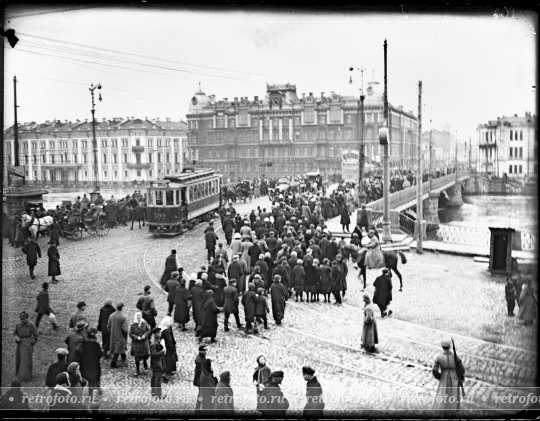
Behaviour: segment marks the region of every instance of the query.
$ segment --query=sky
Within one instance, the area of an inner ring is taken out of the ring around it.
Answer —
[[[103,102],[96,101],[96,118],[131,117],[185,120],[190,100],[199,87],[208,95],[224,98],[265,96],[267,83],[296,83],[297,93],[359,95],[362,80],[360,68],[364,68],[364,90],[371,79],[383,83],[383,41],[388,41],[388,101],[418,115],[418,80],[423,82],[423,129],[447,129],[463,140],[476,139],[476,126],[503,115],[523,115],[527,110],[536,115],[536,34],[538,30],[536,16],[515,10],[512,16],[439,14],[425,15],[411,14],[311,13],[298,10],[286,12],[243,10],[228,11],[94,7],[66,7],[62,9],[6,8],[6,28],[14,28],[20,41],[13,49],[4,41],[5,66],[4,127],[13,124],[13,76],[17,75],[18,122],[91,119],[90,84],[100,83]]]

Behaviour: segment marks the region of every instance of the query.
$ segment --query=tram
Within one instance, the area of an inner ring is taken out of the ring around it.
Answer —
[[[212,169],[186,169],[184,172],[165,176],[160,180],[151,181],[147,189],[147,222],[150,232],[157,235],[179,235],[186,229],[191,229],[200,222],[211,218],[221,205],[221,181],[222,175]]]

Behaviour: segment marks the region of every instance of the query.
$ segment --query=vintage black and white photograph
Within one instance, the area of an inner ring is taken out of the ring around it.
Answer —
[[[144,0],[128,5],[9,5],[4,9],[2,272],[2,366],[0,407],[13,413],[60,417],[117,416],[215,418],[389,418],[520,417],[540,408],[537,369],[538,136],[536,98],[538,17],[535,11],[508,7],[472,9],[390,7],[386,9],[292,8],[158,5]]]

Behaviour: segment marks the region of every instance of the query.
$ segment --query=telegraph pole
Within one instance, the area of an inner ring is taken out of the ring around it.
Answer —
[[[92,118],[92,124],[93,140],[92,144],[93,146],[94,168],[94,191],[90,193],[91,198],[91,202],[94,203],[100,193],[99,176],[98,156],[97,149],[97,144],[95,128],[95,112],[94,91],[96,88],[101,91],[101,85],[98,83],[95,87],[92,83],[89,89],[91,93],[92,109],[91,108]],[[103,100],[102,99],[101,94],[99,94],[99,101]]]
[[[18,126],[17,111],[17,93],[16,86],[17,82],[16,77],[15,75],[13,79],[14,87],[14,141],[15,167],[20,167],[19,150]]]
[[[363,90],[363,77],[364,69],[362,66],[359,70],[361,71],[361,79],[360,98],[359,105],[357,109],[356,129],[359,152],[358,158],[359,162],[358,183],[358,199],[359,207],[365,203],[366,195],[363,190],[363,177],[365,156],[364,155],[364,104],[365,96]],[[353,71],[355,67],[350,67],[348,71]],[[350,77],[349,83],[352,83],[352,77]]]
[[[384,206],[383,211],[383,220],[382,224],[383,226],[382,241],[385,242],[392,241],[389,212],[390,179],[389,172],[389,147],[388,143],[391,137],[390,133],[389,124],[388,101],[387,78],[387,42],[385,38],[384,45],[384,113],[385,125],[387,133],[387,140],[384,145],[383,168],[384,183],[383,188],[383,202]]]
[[[421,115],[422,93],[422,81],[418,81],[418,124],[417,147],[417,219],[416,227],[417,237],[417,243],[416,250],[418,254],[423,254],[423,243],[422,245],[423,237],[423,202],[422,198],[423,194],[422,166],[421,145],[422,123]]]

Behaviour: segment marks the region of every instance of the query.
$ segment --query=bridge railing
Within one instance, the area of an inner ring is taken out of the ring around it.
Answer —
[[[416,221],[401,212],[399,214],[399,226],[401,230],[410,235],[414,235],[415,231]]]

